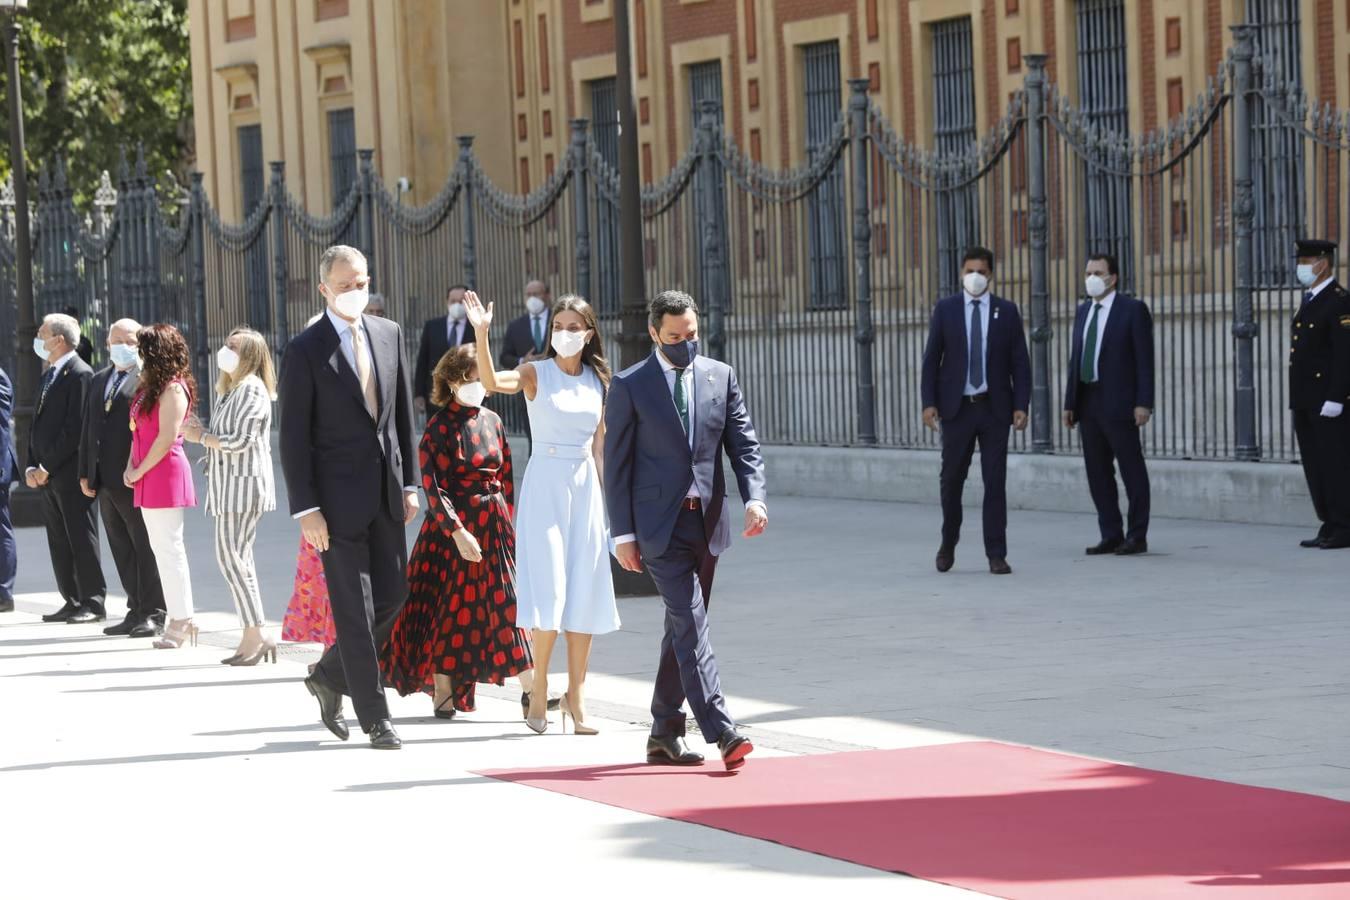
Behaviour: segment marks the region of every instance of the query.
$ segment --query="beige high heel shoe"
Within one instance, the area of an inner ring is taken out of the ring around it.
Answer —
[[[595,735],[600,734],[598,730],[585,724],[573,713],[569,699],[569,695],[564,695],[560,700],[559,706],[562,717],[562,729],[565,735],[567,718],[571,716],[573,723],[573,730],[576,735]]]
[[[264,641],[255,652],[247,655],[238,655],[224,662],[229,665],[236,666],[255,666],[265,659],[269,662],[277,663],[277,645],[275,641]]]
[[[190,618],[183,620],[170,620],[163,635],[154,641],[152,646],[157,649],[180,649],[186,641],[192,646],[197,646],[198,628]]]

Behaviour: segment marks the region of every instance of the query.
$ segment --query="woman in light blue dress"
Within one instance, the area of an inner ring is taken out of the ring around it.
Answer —
[[[616,631],[620,626],[609,561],[610,544],[601,484],[604,400],[610,378],[594,311],[582,297],[567,294],[554,304],[551,319],[551,338],[547,356],[507,372],[494,372],[488,338],[494,305],[483,306],[476,294],[469,291],[464,302],[476,335],[480,377],[489,393],[525,393],[532,436],[529,463],[518,495],[516,531],[517,627],[532,629],[535,666],[535,684],[526,716],[527,725],[538,734],[547,730],[548,673],[551,654],[560,631],[567,633],[568,689],[560,701],[564,731],[570,715],[576,734],[596,734],[585,722],[583,690],[593,635]]]

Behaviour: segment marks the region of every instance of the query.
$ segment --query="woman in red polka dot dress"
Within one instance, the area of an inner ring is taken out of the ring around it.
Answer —
[[[422,484],[430,504],[408,562],[409,595],[381,655],[385,681],[402,695],[418,692],[432,693],[435,715],[443,719],[474,710],[476,682],[500,684],[533,668],[528,632],[516,627],[516,594],[514,582],[515,535],[512,520],[513,491],[510,452],[499,416],[481,406],[485,394],[478,377],[474,345],[465,345],[444,354],[433,373],[432,402],[445,408],[430,418],[419,447]]]

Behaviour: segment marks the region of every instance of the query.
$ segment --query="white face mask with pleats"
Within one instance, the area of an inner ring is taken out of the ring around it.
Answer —
[[[456,388],[454,392],[457,400],[461,405],[469,407],[480,407],[486,396],[486,389],[480,380],[463,384]]]
[[[553,332],[551,339],[551,345],[560,357],[569,358],[581,352],[585,346],[589,332],[584,330],[576,332],[563,330],[558,330]]]
[[[219,348],[217,355],[217,364],[219,369],[226,374],[233,374],[238,367],[240,360],[239,356],[236,351],[227,346]]]
[[[977,272],[969,272],[964,275],[963,280],[963,287],[970,296],[975,297],[982,297],[988,288],[988,279],[984,274]]]

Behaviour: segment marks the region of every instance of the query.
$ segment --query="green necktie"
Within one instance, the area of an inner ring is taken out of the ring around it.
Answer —
[[[1094,304],[1089,320],[1084,340],[1080,369],[1080,380],[1084,383],[1090,384],[1096,382],[1096,352],[1098,340],[1098,313],[1102,305],[1098,302]]]
[[[532,330],[534,343],[536,352],[542,352],[544,344],[543,337],[542,323],[540,317],[532,317]]]
[[[686,390],[683,380],[684,368],[674,368],[675,377],[674,394],[674,402],[686,434],[688,434],[690,427],[688,401]]]

